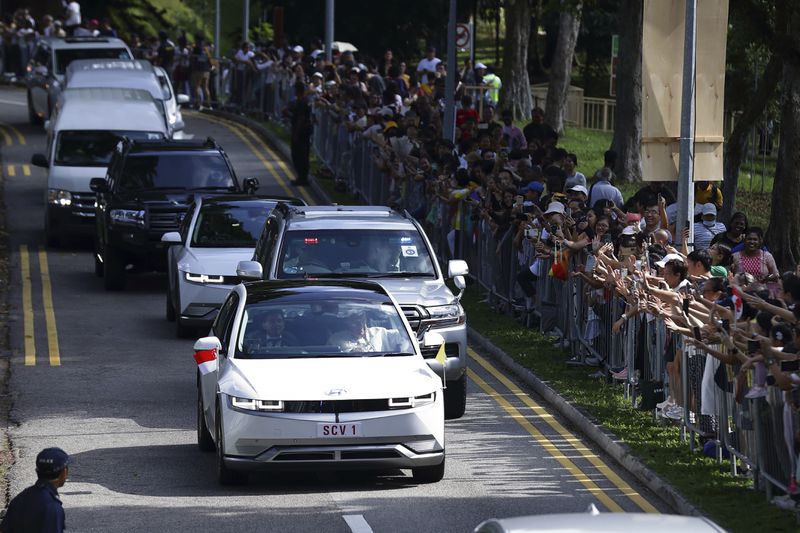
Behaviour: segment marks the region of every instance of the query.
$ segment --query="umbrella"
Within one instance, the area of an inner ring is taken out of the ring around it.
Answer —
[[[358,50],[354,45],[348,42],[338,41],[334,41],[332,44],[332,49],[341,52],[357,52]]]

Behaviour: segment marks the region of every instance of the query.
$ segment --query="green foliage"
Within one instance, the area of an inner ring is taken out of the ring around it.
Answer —
[[[742,532],[763,531],[786,532],[798,530],[793,515],[767,503],[763,494],[751,490],[751,481],[745,478],[735,478],[730,475],[730,466],[726,461],[722,465],[700,453],[692,453],[685,442],[681,441],[678,426],[655,422],[650,413],[634,409],[623,396],[621,387],[607,384],[603,381],[588,377],[589,371],[586,367],[571,367],[564,364],[568,354],[552,347],[551,342],[539,332],[523,328],[512,319],[495,311],[479,301],[479,296],[474,289],[468,289],[462,301],[467,312],[469,324],[521,364],[528,368],[562,395],[569,399],[628,446],[634,454],[675,487],[694,504],[725,528]]]

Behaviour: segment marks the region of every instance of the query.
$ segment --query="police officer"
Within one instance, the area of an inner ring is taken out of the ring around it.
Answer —
[[[68,475],[70,460],[69,455],[60,448],[48,448],[41,451],[36,457],[36,468],[38,479],[36,483],[19,494],[10,502],[5,517],[0,525],[0,533],[63,533],[65,525],[65,514],[57,490],[64,485]]]

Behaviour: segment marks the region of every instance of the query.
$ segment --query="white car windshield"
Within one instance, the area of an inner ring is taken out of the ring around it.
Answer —
[[[295,230],[286,232],[278,269],[278,278],[284,279],[303,278],[309,276],[329,278],[343,277],[354,278],[422,277],[431,278],[436,276],[432,260],[424,241],[416,230],[337,229],[333,230]]]
[[[270,209],[274,206],[274,202],[255,201],[232,201],[230,202],[216,202],[203,204],[194,227],[191,243],[191,247],[212,248],[253,248],[261,232]]]
[[[319,299],[298,301],[292,298],[279,298],[246,305],[237,337],[235,358],[271,359],[317,357],[410,356],[414,354],[413,344],[400,315],[392,303],[387,301]]]

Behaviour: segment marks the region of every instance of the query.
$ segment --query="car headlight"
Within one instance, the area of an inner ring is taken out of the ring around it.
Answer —
[[[214,275],[198,274],[187,272],[185,272],[185,279],[190,282],[196,283],[207,284],[207,283],[212,284],[216,283],[219,284],[224,283],[224,276],[220,275]]]
[[[284,407],[283,401],[279,400],[260,400],[231,396],[231,404],[233,408],[242,410],[255,411],[265,411],[276,412],[283,411]]]
[[[62,207],[67,207],[71,206],[72,200],[72,196],[71,192],[59,189],[48,189],[48,203]]]
[[[119,209],[111,209],[109,215],[112,222],[113,223],[124,225],[133,225],[141,227],[145,226],[145,210]]]
[[[390,398],[388,401],[388,405],[389,409],[405,409],[427,405],[431,404],[435,402],[435,391],[427,394],[411,397]]]
[[[463,309],[459,303],[447,305],[426,307],[431,319],[440,322],[451,324],[463,324],[466,320],[466,316]]]

